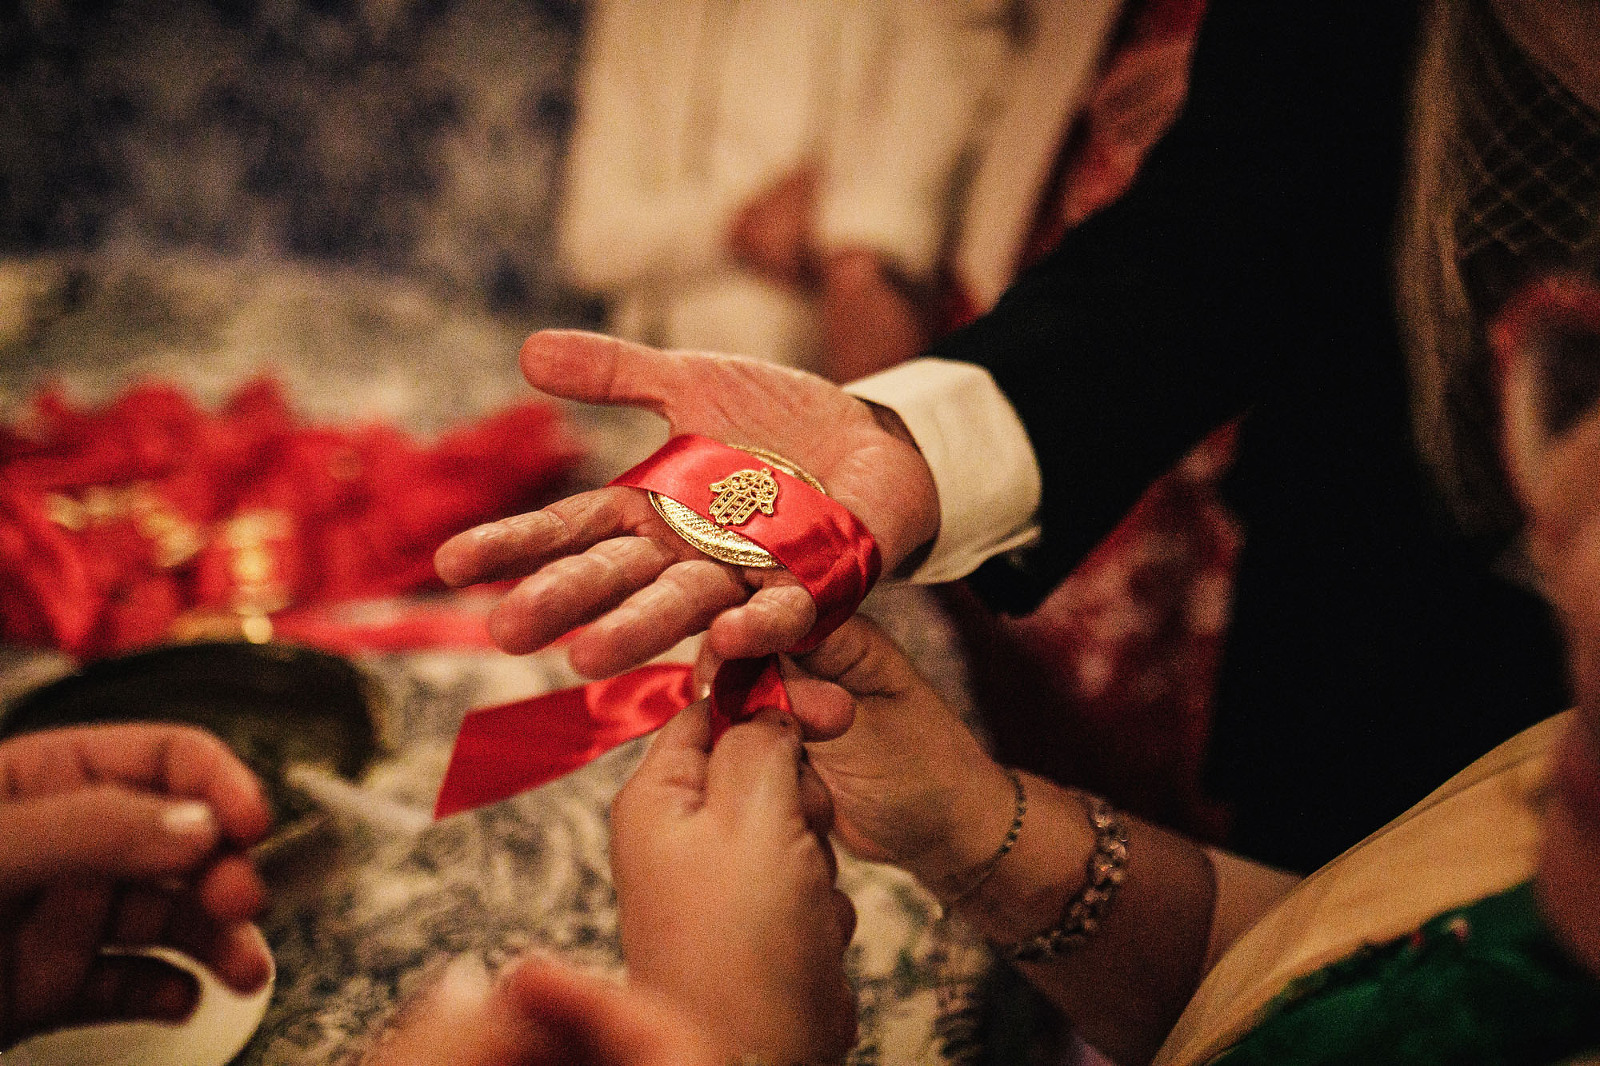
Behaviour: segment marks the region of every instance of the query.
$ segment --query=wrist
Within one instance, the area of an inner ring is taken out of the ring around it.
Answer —
[[[885,535],[879,538],[886,565],[886,574],[890,576],[912,572],[931,551],[940,529],[940,515],[938,491],[930,469],[915,439],[901,416],[892,409],[876,402],[857,397],[866,407],[880,429],[914,454],[910,465],[918,474],[912,483],[905,485],[899,501],[905,504],[895,529],[885,529]]]
[[[1010,853],[976,889],[957,902],[954,909],[992,941],[1005,944],[1018,943],[1057,923],[1061,916],[1062,901],[1075,895],[1084,887],[1088,859],[1097,847],[1095,833],[1079,796],[1032,775],[1022,775],[1029,800],[1026,821]]]
[[[963,786],[949,794],[944,804],[946,829],[921,854],[900,864],[911,873],[946,907],[970,890],[980,878],[998,870],[997,859],[1003,862],[1006,857],[998,854],[1002,846],[1008,854],[1020,838],[1020,829],[1014,839],[1010,838],[1017,821],[1017,790],[1010,771],[983,755],[955,777]]]

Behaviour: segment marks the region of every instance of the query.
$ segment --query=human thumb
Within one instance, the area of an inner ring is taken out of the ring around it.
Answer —
[[[644,989],[621,986],[531,957],[514,964],[501,978],[497,987],[508,1000],[516,1003],[525,1017],[537,1019],[554,1038],[562,1054],[545,1058],[529,1057],[529,1066],[574,1066],[713,1066],[727,1061],[706,1032],[676,1005]]]
[[[520,357],[523,373],[531,385],[551,394],[588,403],[629,405],[663,413],[665,405],[682,392],[683,358],[678,354],[595,333],[571,330],[548,330],[535,333],[524,342]]]

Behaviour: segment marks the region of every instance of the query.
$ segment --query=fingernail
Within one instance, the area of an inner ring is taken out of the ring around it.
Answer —
[[[256,991],[271,977],[274,966],[272,950],[262,930],[252,922],[248,922],[238,929],[235,935],[238,939],[240,948],[253,948],[255,957],[251,961],[259,964],[259,970],[249,974],[248,987],[240,990],[247,993]]]
[[[216,834],[218,827],[214,813],[207,804],[195,801],[172,804],[162,812],[161,821],[164,829],[170,834],[176,836],[192,836],[204,834]]]
[[[481,1002],[491,989],[492,981],[488,970],[481,958],[471,953],[456,957],[449,963],[439,981],[438,994],[442,1000],[453,1004],[474,1005]]]

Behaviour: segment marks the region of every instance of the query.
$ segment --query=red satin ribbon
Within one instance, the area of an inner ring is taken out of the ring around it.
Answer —
[[[105,406],[79,407],[52,390],[39,393],[16,422],[0,421],[0,642],[55,647],[83,660],[121,654],[170,640],[199,619],[232,618],[236,635],[239,613],[268,613],[282,632],[303,621],[306,639],[328,636],[340,648],[385,650],[441,640],[488,644],[467,616],[445,627],[426,622],[369,633],[378,643],[360,645],[361,634],[336,625],[340,606],[439,588],[432,555],[444,537],[469,525],[538,506],[573,468],[580,451],[556,410],[533,401],[456,428],[427,443],[378,422],[349,427],[309,426],[292,410],[277,383],[262,378],[240,388],[219,411],[207,410],[175,385],[138,383]],[[282,608],[320,617],[283,618]],[[419,609],[436,616],[443,604]]]
[[[689,667],[679,664],[646,666],[613,678],[521,701],[472,711],[462,725],[435,808],[436,819],[499,801],[575,770],[612,748],[658,728],[691,701]]]
[[[651,665],[611,679],[470,713],[463,723],[436,803],[435,818],[498,802],[578,768],[617,745],[657,729],[692,701],[689,666]],[[799,479],[774,469],[780,490],[774,516],[756,515],[738,530],[789,568],[817,602],[819,619],[793,652],[808,651],[851,616],[879,574],[880,557],[869,531],[850,511]],[[654,490],[709,518],[710,484],[738,470],[761,464],[757,457],[699,436],[675,437],[649,459],[617,478],[613,484]],[[724,662],[713,680],[711,696],[713,736],[763,709],[791,710],[776,656]]]
[[[617,746],[660,728],[693,700],[690,665],[654,664],[608,679],[470,713],[462,724],[436,804],[435,819],[495,803],[566,775]],[[723,663],[713,682],[711,698],[713,737],[762,709],[792,710],[774,657]]]
[[[756,467],[770,470],[780,489],[772,516],[756,512],[736,531],[763,548],[794,575],[817,603],[817,620],[811,632],[791,652],[811,650],[852,615],[877,578],[882,563],[874,539],[857,517],[824,493],[742,450],[693,434],[673,438],[649,458],[615,479],[612,484],[651,490],[676,501],[710,520],[711,485],[738,471]]]

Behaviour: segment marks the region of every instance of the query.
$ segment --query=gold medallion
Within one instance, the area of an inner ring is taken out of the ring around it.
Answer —
[[[716,521],[709,520],[688,507],[653,491],[648,492],[650,503],[673,530],[696,549],[716,560],[738,566],[762,569],[776,568],[782,565],[766,550],[728,527],[745,523],[757,512],[772,516],[777,506],[778,487],[770,471],[748,469],[738,471],[707,487],[714,495],[710,510]],[[770,452],[761,449],[739,446],[741,450],[802,481],[826,495],[826,491],[817,480],[793,464]]]

